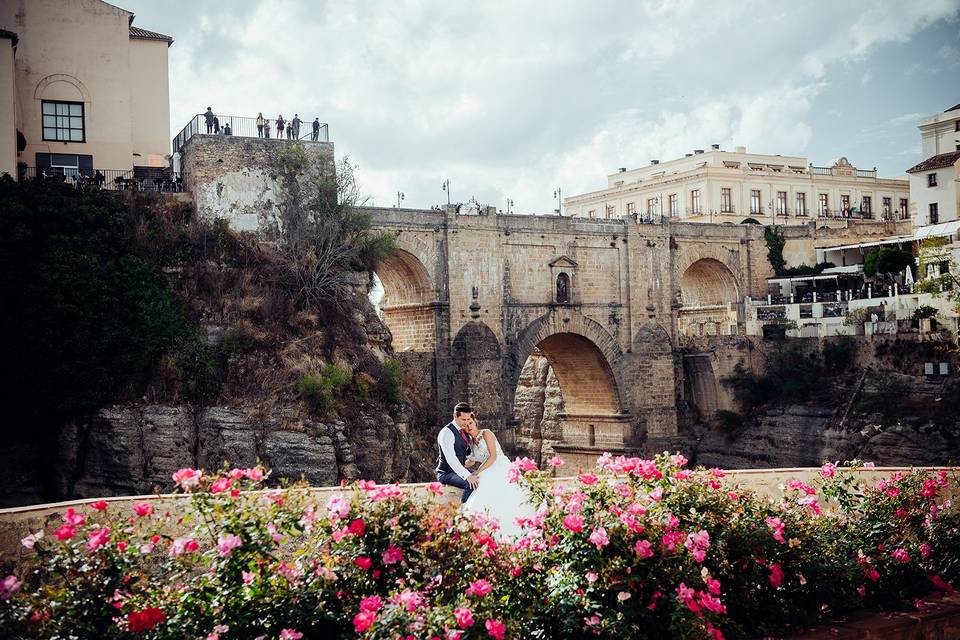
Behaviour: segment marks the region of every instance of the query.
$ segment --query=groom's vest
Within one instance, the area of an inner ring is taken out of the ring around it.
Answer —
[[[454,449],[456,457],[463,465],[467,457],[471,452],[471,447],[460,434],[459,430],[455,424],[451,422],[443,428],[451,430],[454,436]],[[453,470],[445,458],[438,442],[438,460],[436,470],[436,474],[438,478],[444,474]]]

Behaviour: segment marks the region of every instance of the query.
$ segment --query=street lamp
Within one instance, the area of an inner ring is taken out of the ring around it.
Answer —
[[[513,200],[508,198],[507,201],[507,212],[508,214],[512,213],[512,208],[514,204]]]
[[[442,190],[446,192],[447,196],[448,204],[449,206],[451,204],[450,197],[450,183],[449,179],[446,179],[442,184]]]
[[[562,216],[562,193],[561,188],[557,187],[554,192],[554,197],[558,202],[558,206],[556,210],[557,214]]]
[[[401,201],[405,200],[405,194],[402,192],[398,191],[397,194],[397,208],[400,208],[401,204]]]

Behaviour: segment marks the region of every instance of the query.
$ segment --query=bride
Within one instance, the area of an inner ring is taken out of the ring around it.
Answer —
[[[514,539],[522,535],[522,528],[516,524],[516,519],[522,517],[531,518],[536,514],[524,489],[518,483],[511,483],[507,477],[512,464],[504,454],[495,434],[490,429],[480,429],[472,416],[465,428],[473,442],[471,459],[480,465],[473,471],[479,476],[479,484],[463,506],[466,510],[477,513],[484,513],[499,520],[499,537]]]

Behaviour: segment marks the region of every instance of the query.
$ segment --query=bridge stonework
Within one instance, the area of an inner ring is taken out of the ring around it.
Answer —
[[[632,221],[513,215],[459,215],[454,211],[369,208],[375,229],[396,234],[400,251],[376,269],[386,289],[382,307],[399,358],[416,369],[442,417],[457,400],[473,403],[482,422],[498,430],[508,447],[515,439],[514,401],[521,368],[534,351],[548,358],[563,392],[562,443],[552,449],[576,465],[601,451],[652,452],[671,446],[677,435],[677,402],[682,393],[683,364],[677,347],[679,334],[688,329],[709,334],[743,334],[742,305],[745,296],[766,296],[766,278],[771,276],[762,228],[756,225],[640,224]]]

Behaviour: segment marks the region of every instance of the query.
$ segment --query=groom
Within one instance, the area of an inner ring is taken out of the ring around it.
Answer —
[[[479,480],[478,475],[466,469],[475,463],[471,460],[466,460],[473,450],[470,441],[470,432],[473,428],[472,417],[472,408],[466,403],[462,402],[455,405],[453,420],[441,429],[437,437],[439,452],[436,473],[439,482],[459,488],[463,490],[461,502],[466,502],[473,490],[478,486]]]

